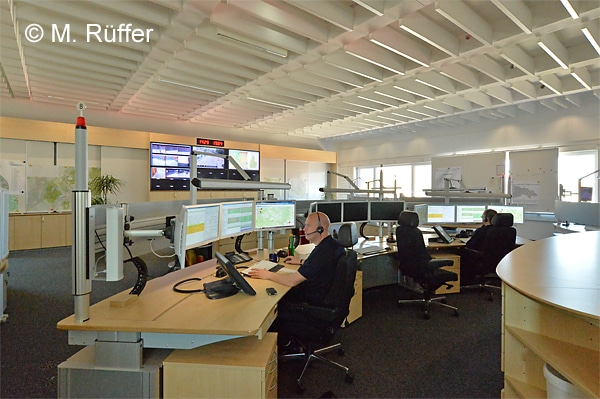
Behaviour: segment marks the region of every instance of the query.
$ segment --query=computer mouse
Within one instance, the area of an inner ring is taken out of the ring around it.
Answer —
[[[277,253],[278,258],[286,258],[288,256],[288,252],[284,250],[279,250]]]

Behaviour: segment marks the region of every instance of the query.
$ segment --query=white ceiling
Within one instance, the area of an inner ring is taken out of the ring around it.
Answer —
[[[592,41],[600,42],[600,8],[598,0],[569,0],[576,14],[570,15],[563,1],[513,0],[168,0],[135,1],[97,0],[64,1],[46,0],[1,0],[1,100],[13,98],[73,107],[81,99],[89,109],[118,112],[139,117],[182,121],[276,135],[289,135],[326,140],[347,140],[436,126],[458,126],[487,119],[515,118],[521,113],[535,113],[539,106],[561,109],[579,106],[587,90],[599,97],[600,75],[600,48],[593,48]],[[138,43],[124,31],[110,43],[113,29],[127,26],[150,34]],[[44,30],[44,38],[36,42],[26,34],[36,34],[34,23]],[[538,43],[545,43],[565,65],[552,58]],[[96,35],[87,36],[86,29],[94,32],[101,27],[101,44]]]

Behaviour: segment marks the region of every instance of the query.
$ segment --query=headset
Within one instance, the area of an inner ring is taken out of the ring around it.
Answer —
[[[490,222],[491,220],[490,213],[492,217],[497,213],[494,210],[490,209],[486,210],[485,210],[483,214],[483,221],[486,222]]]
[[[324,229],[322,226],[319,212],[316,212],[318,220],[318,225],[315,231],[309,233],[305,233],[305,236],[311,235],[315,233],[319,233],[319,235],[322,235],[324,231]]]

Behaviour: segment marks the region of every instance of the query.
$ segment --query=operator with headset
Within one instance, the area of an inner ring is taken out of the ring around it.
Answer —
[[[492,226],[492,218],[497,214],[496,210],[490,208],[485,210],[482,215],[482,226],[476,229],[472,236],[466,244],[465,248],[462,249],[460,253],[460,261],[461,265],[460,272],[461,285],[470,285],[474,283],[478,271],[478,267],[481,257],[481,252],[487,233]]]
[[[249,275],[254,278],[268,279],[287,286],[293,287],[282,300],[294,302],[306,302],[310,304],[319,304],[328,292],[334,278],[337,261],[344,252],[343,247],[329,235],[328,231],[330,223],[328,216],[321,212],[313,212],[307,216],[304,230],[306,231],[305,236],[315,247],[308,257],[303,260],[296,256],[287,256],[283,262],[294,265],[300,265],[297,271],[292,273],[274,273],[264,269],[249,270]],[[280,300],[280,316],[282,311],[282,304]]]

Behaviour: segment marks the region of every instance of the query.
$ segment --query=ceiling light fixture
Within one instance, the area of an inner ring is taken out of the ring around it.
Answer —
[[[591,84],[591,77],[588,71],[584,68],[579,68],[577,69],[572,69],[571,74],[571,76],[575,78],[579,83],[587,89],[590,90],[592,89]]]
[[[247,97],[248,100],[254,101],[266,104],[284,108],[291,109],[296,109],[294,108],[296,107],[285,104],[260,99],[252,97]]]
[[[287,50],[265,43],[261,42],[253,42],[252,39],[246,37],[240,36],[232,32],[226,32],[218,31],[216,35],[243,45],[275,55],[282,58],[287,58],[288,54]]]
[[[425,67],[429,67],[429,64],[422,61],[404,52],[402,52],[375,39],[371,38],[370,41],[386,49],[402,56],[416,63]]]
[[[420,93],[416,91],[399,86],[394,86],[396,85],[392,86],[396,89],[398,89],[409,93],[417,96],[425,98],[430,100],[434,100],[434,97],[429,96],[422,93]]]
[[[579,19],[579,15],[578,14],[569,0],[560,0],[562,4],[568,12],[573,19]]]
[[[173,81],[160,78],[157,80],[162,83],[165,83],[184,87],[192,89],[206,92],[219,95],[224,95],[227,93],[216,90],[202,87],[201,87]]]
[[[554,35],[549,35],[538,41],[538,45],[553,59],[564,69],[569,69],[567,63],[563,59],[567,60],[568,52],[562,45]]]
[[[386,65],[375,61],[369,58],[360,55],[356,53],[346,49],[345,51],[346,53],[362,60],[390,71],[398,75],[404,75],[405,73]]]
[[[591,29],[587,26],[583,28],[582,27],[582,32],[587,39],[597,52],[600,56],[600,41],[597,36],[597,30],[598,32],[597,25],[595,25],[596,29]],[[595,31],[595,34],[591,33]]]

